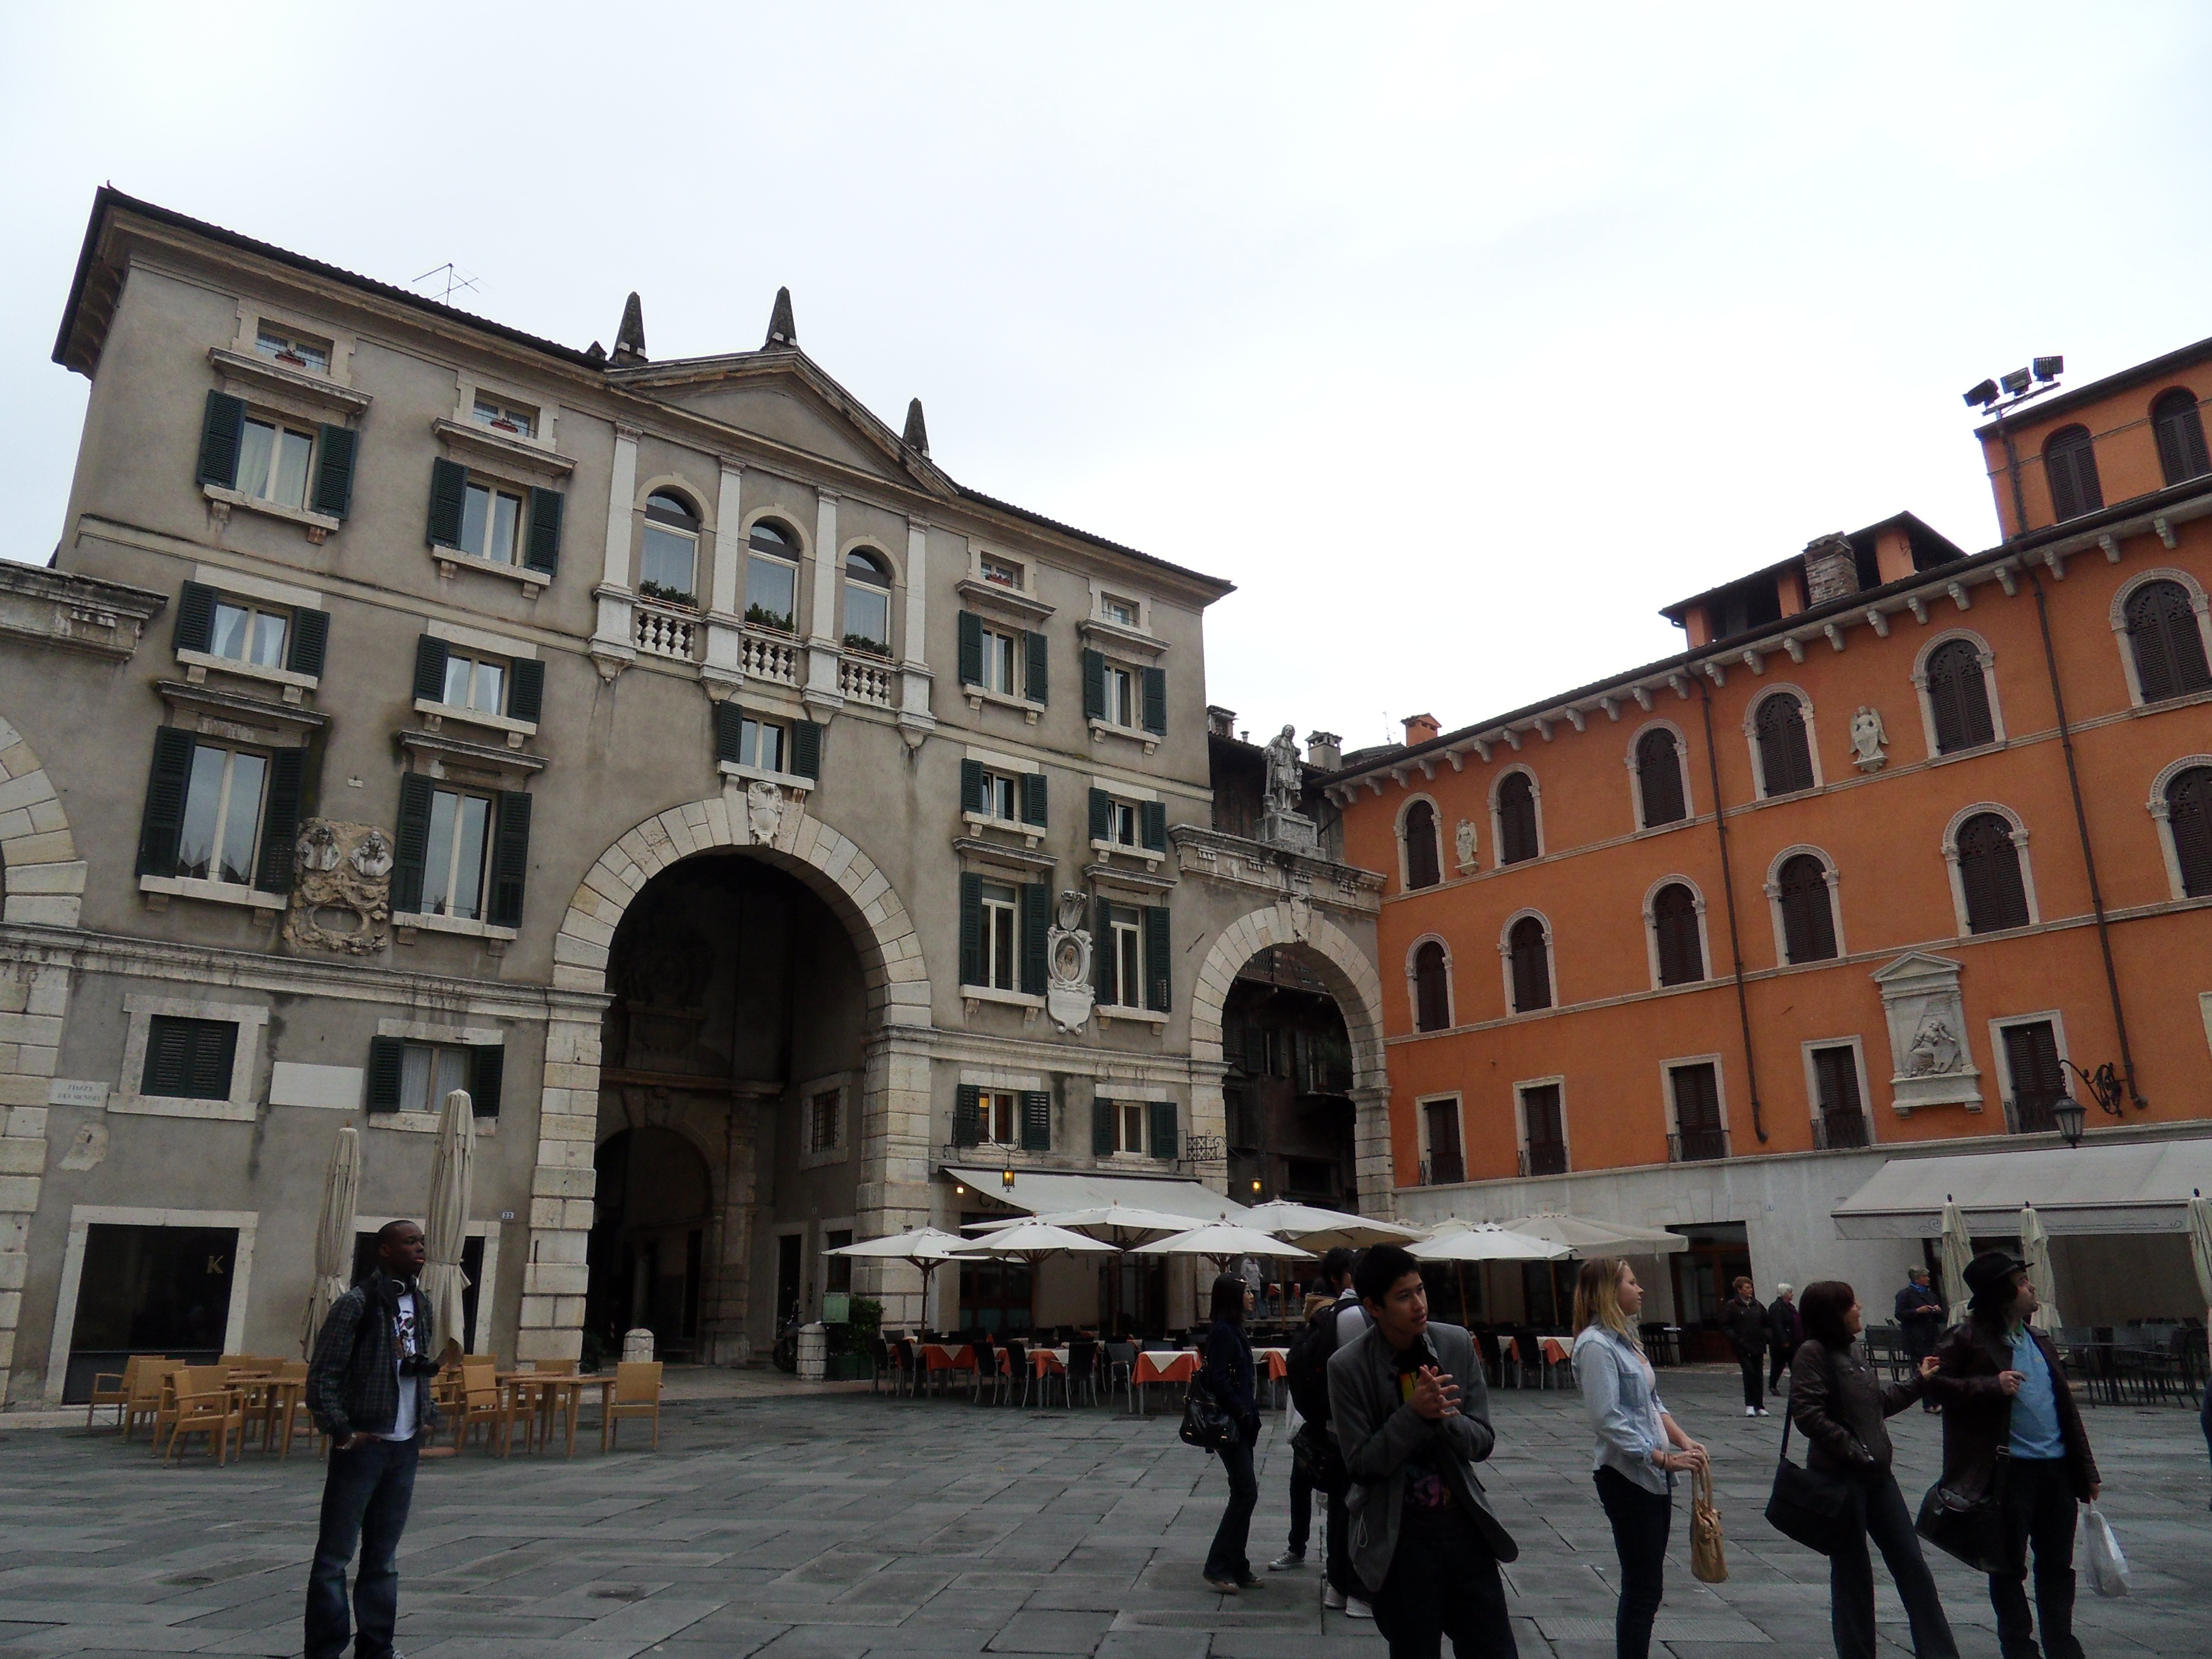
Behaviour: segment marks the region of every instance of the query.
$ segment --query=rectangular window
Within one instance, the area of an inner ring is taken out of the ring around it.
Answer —
[[[526,438],[533,435],[536,428],[536,411],[528,407],[479,392],[474,398],[471,413],[475,422],[491,429],[516,434]]]
[[[1427,1121],[1429,1140],[1428,1184],[1456,1184],[1466,1179],[1461,1146],[1458,1100],[1454,1098],[1425,1103],[1423,1109]]]
[[[1023,585],[1023,572],[1021,565],[1005,560],[984,556],[980,562],[982,578],[988,582],[1019,591]]]
[[[1116,1151],[1141,1155],[1145,1150],[1145,1133],[1148,1103],[1125,1101],[1118,1103],[1118,1135]]]
[[[1674,1161],[1681,1162],[1722,1158],[1728,1155],[1725,1129],[1722,1123],[1716,1066],[1710,1062],[1671,1067],[1668,1072],[1675,1108],[1676,1130],[1670,1150]]]
[[[986,770],[981,776],[982,811],[993,818],[1011,823],[1017,819],[1018,787],[1016,777]]]
[[[454,1091],[471,1089],[471,1048],[461,1045],[407,1042],[403,1048],[399,1110],[419,1113],[442,1112],[447,1096]]]
[[[139,1091],[145,1096],[226,1101],[230,1095],[238,1031],[236,1022],[155,1015],[149,1017],[145,1062]]]
[[[483,916],[484,874],[492,803],[486,798],[437,789],[432,795],[423,888],[422,913],[477,921]]]
[[[1136,723],[1133,675],[1127,669],[1108,665],[1104,670],[1105,702],[1104,718],[1111,723],[1124,726],[1133,726]]]
[[[1137,812],[1134,804],[1115,799],[1108,806],[1108,832],[1105,840],[1118,845],[1134,847],[1137,840]]]
[[[246,602],[225,599],[216,600],[209,648],[210,655],[278,670],[285,665],[284,647],[289,620],[289,612],[271,610]]]
[[[255,346],[257,354],[290,367],[307,369],[321,374],[329,371],[331,344],[264,323],[258,325]]]
[[[1009,1147],[1018,1146],[1020,1125],[1020,1097],[1015,1091],[981,1090],[976,1094],[976,1128],[979,1138],[984,1143]]]
[[[447,706],[494,714],[504,713],[507,662],[503,659],[471,658],[448,651],[447,654],[444,687],[441,700]]]
[[[314,443],[314,434],[248,417],[242,424],[235,488],[241,494],[291,508],[304,507]]]
[[[1022,643],[1018,635],[987,629],[982,632],[984,689],[1009,696],[1021,696],[1023,690],[1019,675]]]
[[[996,989],[1009,990],[1015,988],[1016,961],[1016,893],[1012,887],[986,882],[981,888],[983,961],[984,978],[979,982]]]
[[[825,1256],[824,1290],[829,1294],[849,1293],[852,1289],[853,1258],[834,1254],[854,1243],[853,1232],[848,1230],[829,1230],[824,1232],[824,1249],[831,1253]]]
[[[1869,1138],[1858,1084],[1856,1053],[1848,1044],[1814,1049],[1812,1055],[1819,1118],[1816,1146],[1830,1150],[1867,1146]]]
[[[1115,973],[1113,1000],[1117,1006],[1132,1009],[1144,1006],[1140,915],[1135,908],[1116,905],[1110,908]]]
[[[2041,1020],[2001,1027],[2012,1091],[2009,1128],[2014,1133],[2046,1133],[2057,1128],[2053,1107],[2068,1095],[2066,1078],[2058,1054],[2054,1026],[2051,1021]]]
[[[269,760],[263,755],[198,743],[192,748],[174,875],[244,884],[252,880]]]
[[[1139,626],[1139,609],[1133,601],[1109,594],[1101,596],[1101,612],[1105,620],[1118,625],[1132,628]]]
[[[1523,1175],[1532,1176],[1560,1175],[1567,1171],[1560,1085],[1554,1084],[1532,1086],[1521,1091],[1525,1146]]]
[[[690,605],[695,601],[694,569],[696,538],[649,521],[644,526],[640,550],[638,592],[646,597]]]
[[[516,561],[518,525],[521,522],[523,500],[519,495],[471,481],[465,487],[460,540],[461,551],[499,563],[514,564]]]
[[[755,625],[790,631],[794,625],[796,566],[753,552],[747,562],[745,621]]]
[[[839,1113],[842,1091],[836,1088],[816,1092],[810,1100],[810,1122],[809,1151],[817,1152],[832,1151],[838,1147]]]
[[[741,764],[774,772],[786,772],[787,735],[785,727],[780,723],[758,720],[748,715],[742,721],[738,760]]]

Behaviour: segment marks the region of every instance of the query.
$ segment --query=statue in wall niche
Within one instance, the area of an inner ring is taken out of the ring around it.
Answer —
[[[1295,815],[1304,782],[1293,726],[1286,724],[1264,750],[1266,763],[1265,808],[1269,813]]]
[[[284,924],[284,936],[290,945],[362,955],[383,949],[389,943],[389,881],[394,861],[392,838],[374,826],[313,818],[303,822],[295,844],[294,883]]]
[[[1477,863],[1477,831],[1475,824],[1470,819],[1462,818],[1457,823],[1455,834],[1458,867],[1463,872],[1473,870]]]
[[[1886,745],[1889,740],[1879,712],[1862,704],[1856,712],[1850,724],[1850,737],[1854,752],[1854,763],[1861,771],[1870,772],[1881,769],[1887,763]]]
[[[1948,1074],[1961,1068],[1963,1046],[1940,1012],[1932,1010],[1921,1019],[1908,1052],[1908,1073],[1917,1076]]]
[[[1048,977],[1047,1011],[1058,1030],[1068,1035],[1080,1030],[1090,1018],[1095,1000],[1091,969],[1093,944],[1091,933],[1085,927],[1085,896],[1079,890],[1063,890],[1057,899],[1054,923],[1048,930],[1047,942]]]

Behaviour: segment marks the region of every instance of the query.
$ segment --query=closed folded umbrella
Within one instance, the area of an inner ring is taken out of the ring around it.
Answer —
[[[1972,1247],[1962,1212],[1948,1194],[1942,1212],[1941,1243],[1942,1270],[1948,1322],[1954,1324],[1966,1319],[1968,1292],[1963,1272],[1972,1258]]]
[[[420,1287],[429,1305],[433,1328],[442,1344],[465,1349],[467,1337],[464,1292],[469,1282],[460,1267],[471,1196],[475,1137],[472,1106],[469,1092],[457,1089],[447,1094],[436,1139],[425,1221],[426,1264],[420,1276]]]
[[[2039,1307],[2032,1322],[2045,1332],[2055,1331],[2062,1322],[2056,1298],[2055,1279],[2049,1237],[2032,1204],[2022,1206],[2020,1224],[2021,1254],[2030,1281],[2037,1288]]]
[[[312,1279],[302,1327],[302,1357],[312,1358],[314,1342],[332,1306],[349,1289],[353,1260],[356,1218],[361,1174],[359,1132],[349,1125],[338,1129],[325,1179],[317,1230]]]

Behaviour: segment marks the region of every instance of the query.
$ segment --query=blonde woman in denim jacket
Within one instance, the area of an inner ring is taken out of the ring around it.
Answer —
[[[1657,1395],[1654,1371],[1637,1334],[1644,1294],[1626,1259],[1601,1256],[1583,1263],[1575,1293],[1574,1368],[1595,1436],[1594,1481],[1612,1528],[1622,1572],[1615,1620],[1617,1659],[1647,1659],[1656,1614],[1663,1597],[1664,1557],[1671,1526],[1673,1475],[1707,1466],[1706,1449],[1679,1428]]]

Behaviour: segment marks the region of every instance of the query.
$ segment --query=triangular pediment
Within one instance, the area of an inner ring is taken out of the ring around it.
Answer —
[[[1930,953],[1915,951],[1905,953],[1873,974],[1871,977],[1878,984],[1886,984],[1903,980],[1942,976],[1956,979],[1962,971],[1962,964],[1954,959]]]
[[[943,472],[795,349],[647,364],[610,374],[609,382],[664,404],[842,466],[873,474],[887,481],[951,499],[957,492]]]

